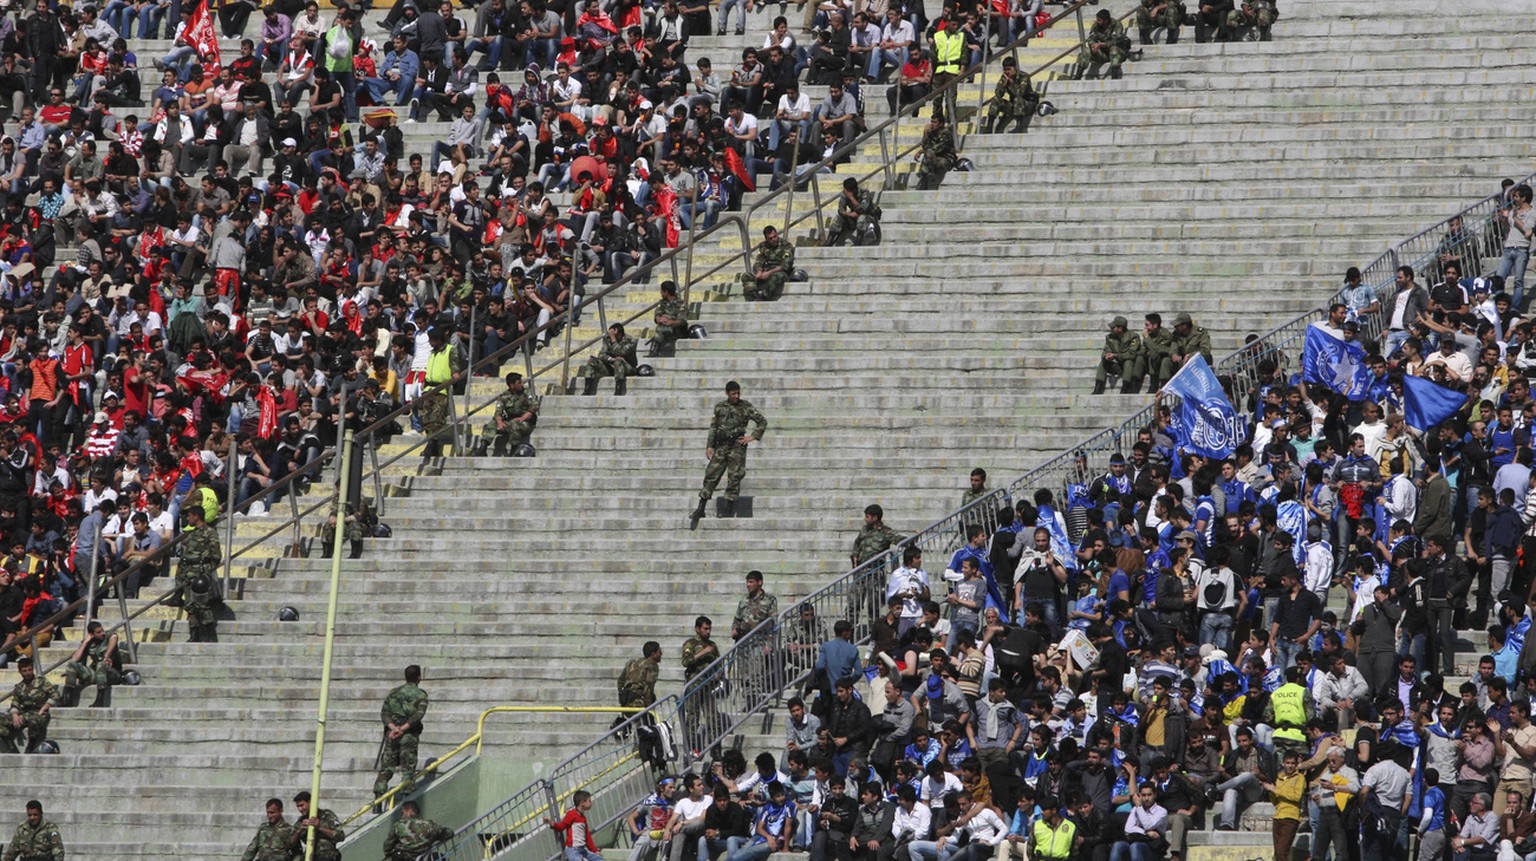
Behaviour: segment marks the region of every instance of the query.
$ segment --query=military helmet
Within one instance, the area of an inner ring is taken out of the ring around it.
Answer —
[[[52,740],[43,740],[33,749],[33,753],[57,755],[61,753],[59,746]]]
[[[137,686],[142,683],[142,679],[138,671],[134,670],[128,670],[123,673],[123,683],[129,686]]]
[[[536,450],[531,444],[525,443],[516,448],[513,454],[514,457],[527,458],[536,456]]]
[[[641,364],[637,367],[636,372],[637,376],[644,377],[650,377],[655,376],[655,369],[649,364]]]
[[[299,621],[300,615],[297,609],[291,606],[284,606],[279,611],[277,617],[279,621],[286,622],[294,622]]]
[[[214,587],[212,578],[205,574],[199,574],[191,579],[188,586],[191,592],[197,595],[205,595],[210,593]]]

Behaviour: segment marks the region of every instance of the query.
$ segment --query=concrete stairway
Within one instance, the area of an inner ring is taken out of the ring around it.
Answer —
[[[1141,407],[1143,398],[1087,394],[1104,324],[1113,315],[1188,311],[1212,331],[1217,355],[1326,298],[1346,266],[1357,265],[1525,169],[1506,92],[1531,74],[1510,59],[1512,16],[1491,4],[1458,4],[1458,16],[1441,15],[1435,0],[1356,3],[1348,19],[1323,2],[1292,0],[1270,44],[1156,46],[1118,82],[1053,82],[1048,96],[1063,112],[1039,122],[1029,137],[969,135],[965,151],[979,169],[951,175],[938,193],[887,192],[885,245],[872,249],[799,249],[810,278],[773,305],[747,305],[719,279],[695,288],[710,339],[683,343],[676,358],[654,360],[657,377],[631,380],[629,397],[546,398],[533,461],[456,457],[422,465],[414,457],[389,470],[391,539],[371,541],[364,560],[346,563],[327,751],[327,805],[345,813],[366,800],[376,746],[377,705],[405,663],[423,663],[432,700],[423,759],[469,736],[482,708],[497,703],[611,704],[615,673],[647,638],[664,642],[663,692],[677,690],[679,646],[697,613],[712,615],[723,643],[745,569],[761,568],[783,607],[843,572],[864,504],[881,502],[895,528],[910,533],[953,509],[973,465],[1003,480]],[[274,548],[239,567],[247,577],[217,646],[183,645],[185,626],[164,610],[140,649],[144,686],[118,691],[113,709],[60,711],[53,725],[64,756],[12,758],[0,810],[39,796],[75,851],[97,857],[236,857],[261,818],[260,802],[307,786],[328,566],[323,560],[282,558]],[[756,518],[685,526],[700,476],[709,410],[729,378],[770,418],[768,437],[750,454],[746,492],[756,497]],[[522,757],[544,770],[606,727],[603,717],[529,716],[493,726],[489,755]],[[655,301],[648,288],[630,290],[604,308],[611,317]],[[748,39],[698,40],[720,67]],[[426,122],[408,127],[414,152],[442,128]],[[705,267],[736,250],[728,239],[700,253]],[[783,210],[764,208],[752,219],[753,236]],[[272,521],[248,520],[237,531],[249,541]],[[477,381],[471,399],[483,403],[501,386]],[[596,335],[597,314],[588,312],[576,337]],[[299,623],[274,621],[285,604],[301,610]],[[865,150],[854,165],[872,168],[879,152]],[[870,94],[871,117],[883,115],[884,98]]]

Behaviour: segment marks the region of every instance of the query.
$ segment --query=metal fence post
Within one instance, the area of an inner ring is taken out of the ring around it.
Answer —
[[[130,662],[137,663],[137,650],[132,631],[130,616],[128,609],[125,588],[125,583],[120,582],[115,588],[117,595],[119,609],[122,616],[122,623],[124,634],[122,640],[126,642]]]
[[[543,781],[543,785],[549,818],[557,818],[559,812],[556,786],[550,781]],[[557,856],[563,853],[564,847],[560,833],[551,829],[550,833],[556,845]]]
[[[238,491],[237,470],[238,444],[231,438],[228,462],[226,469],[228,473],[225,536],[225,558],[223,580],[224,594],[228,595],[230,590],[235,537],[234,522],[236,510],[236,496]]]
[[[103,521],[97,528],[93,541],[91,556],[91,566],[88,581],[88,594],[86,620],[87,625],[95,619],[96,611],[96,602],[99,574],[100,546],[101,546]]]

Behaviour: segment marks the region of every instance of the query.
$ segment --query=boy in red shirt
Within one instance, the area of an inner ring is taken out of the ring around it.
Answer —
[[[602,861],[602,856],[598,851],[592,836],[590,827],[585,814],[592,806],[591,793],[586,791],[577,791],[572,795],[573,806],[559,822],[549,817],[545,820],[553,830],[564,835],[564,856],[567,861]]]

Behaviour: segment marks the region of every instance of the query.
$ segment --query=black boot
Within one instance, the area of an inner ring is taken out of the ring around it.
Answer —
[[[1170,45],[1177,44],[1179,37],[1179,29],[1169,29],[1167,35],[1167,44]]]
[[[1111,80],[1120,80],[1122,77],[1122,69],[1120,65],[1116,64],[1112,64],[1109,68],[1109,76]]]
[[[1033,114],[1026,114],[1026,115],[1015,118],[1014,122],[1013,133],[1027,133]]]
[[[1104,380],[1096,380],[1092,394],[1097,395],[1103,394],[1105,392],[1106,384]]]
[[[352,559],[358,559],[361,557],[363,549],[363,541],[360,539],[351,540],[351,552],[349,558]]]
[[[992,133],[995,118],[991,116],[987,116],[981,123],[979,131],[983,134],[988,134]]]
[[[1259,27],[1259,40],[1266,42],[1271,41],[1271,27]]]
[[[1153,32],[1151,28],[1140,28],[1139,35],[1140,44],[1144,46],[1153,45],[1152,32]]]
[[[723,509],[720,515],[725,518],[734,518],[736,511],[736,504],[735,500],[727,499],[723,501]]]
[[[696,508],[689,516],[691,529],[696,527],[698,523],[705,515],[706,506],[707,500],[701,497]]]
[[[1122,394],[1138,394],[1141,390],[1141,379],[1133,381],[1127,380],[1122,384],[1121,391]]]
[[[597,388],[597,377],[584,377],[583,396],[592,396],[596,394]]]
[[[80,687],[72,685],[64,685],[60,689],[58,706],[62,708],[73,707],[78,706],[80,691]]]
[[[615,381],[614,394],[617,396],[623,396],[627,395],[627,379],[620,378]]]
[[[111,695],[110,688],[98,688],[96,696],[90,708],[101,708],[110,707],[111,703]]]

